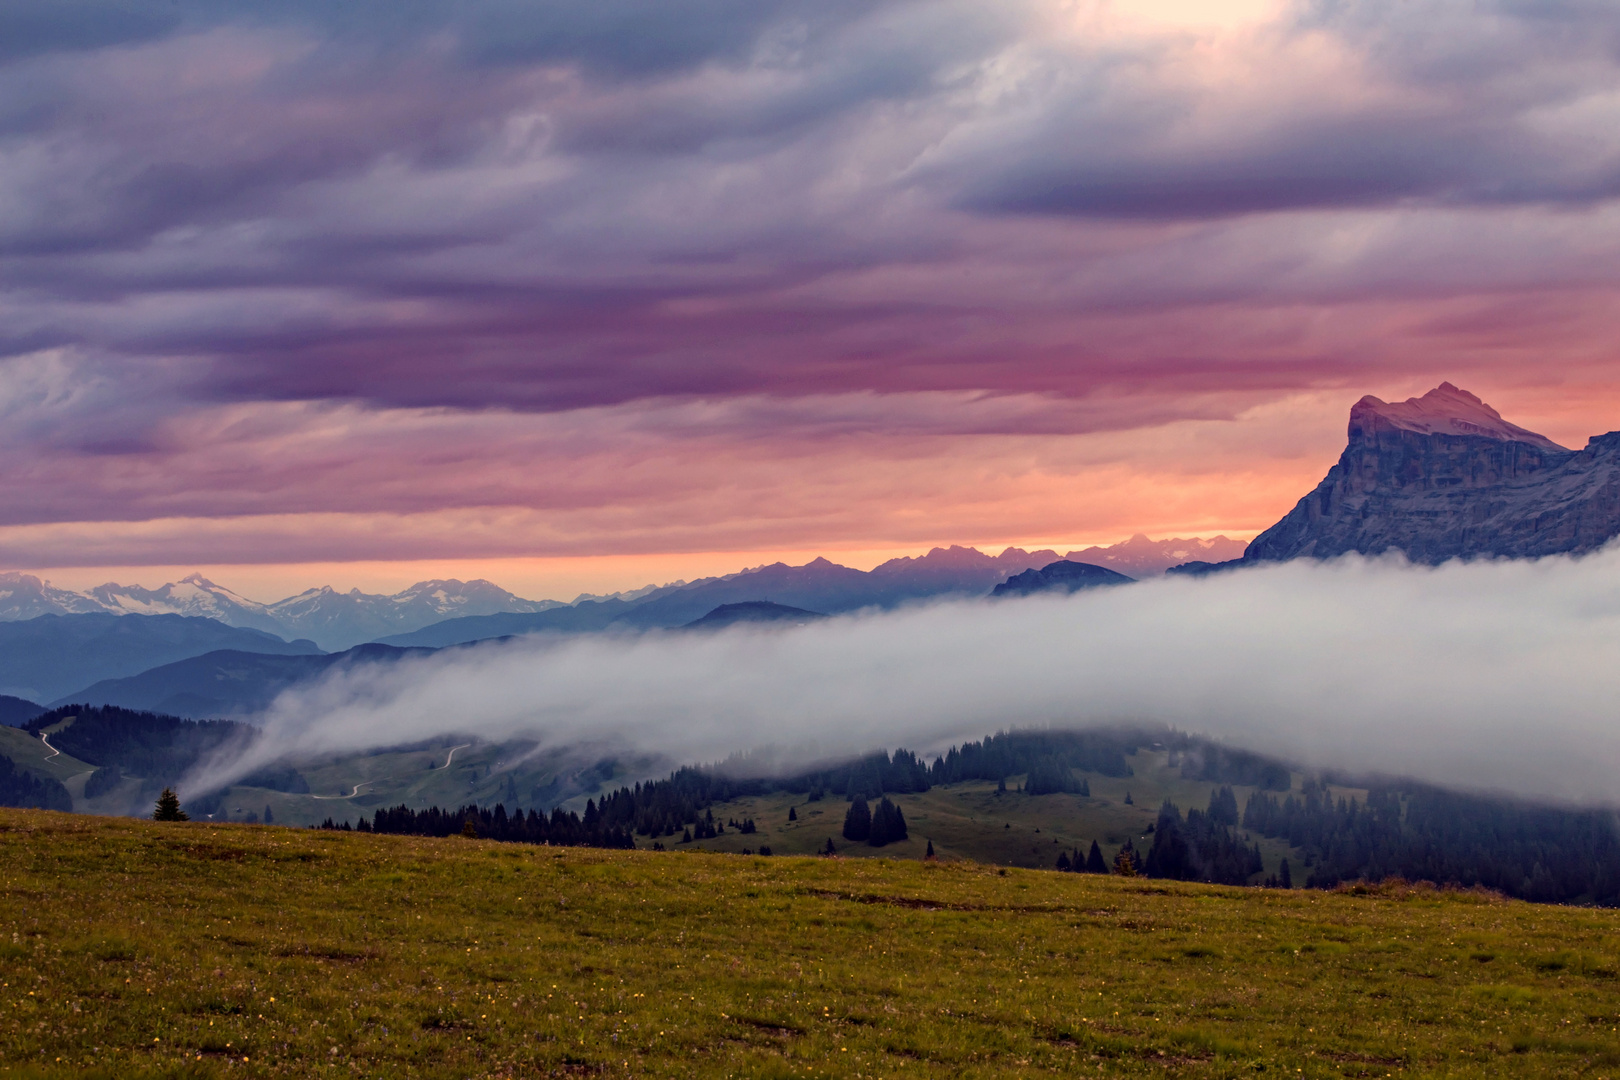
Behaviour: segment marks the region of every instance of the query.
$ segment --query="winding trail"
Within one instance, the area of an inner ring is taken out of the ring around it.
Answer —
[[[355,784],[352,791],[346,795],[321,796],[317,795],[309,796],[313,799],[325,801],[353,799],[358,796],[362,787],[395,778],[391,776],[386,776],[374,781],[366,781]],[[457,745],[449,750],[445,764],[439,768],[446,769],[450,768],[455,751],[474,745],[471,743]]]
[[[41,761],[48,761],[62,753],[58,748],[51,746],[48,739],[48,734],[41,732],[41,742],[52,752],[44,757]]]
[[[361,788],[377,781],[368,781],[355,784],[353,790],[347,795],[325,796],[312,795],[311,798],[318,800],[344,800],[356,797],[359,793]],[[384,779],[390,779],[386,777]]]

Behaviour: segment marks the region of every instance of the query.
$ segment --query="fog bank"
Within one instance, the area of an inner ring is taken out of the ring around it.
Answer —
[[[550,747],[584,743],[662,753],[681,761],[710,761],[759,746],[814,742],[831,753],[900,746],[923,751],[1015,726],[1088,726],[1134,720],[1161,722],[1306,764],[1397,773],[1454,786],[1585,801],[1620,801],[1620,549],[1584,558],[1421,567],[1353,557],[1325,564],[1295,562],[1194,580],[1173,578],[1061,597],[953,603],[827,620],[795,629],[737,627],[728,631],[493,643],[396,664],[347,670],[282,695],[262,719],[267,737],[241,770],[276,756],[342,752],[462,731],[495,740],[526,736]]]

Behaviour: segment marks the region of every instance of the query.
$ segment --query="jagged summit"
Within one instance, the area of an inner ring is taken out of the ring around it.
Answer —
[[[1446,382],[1422,397],[1392,404],[1367,396],[1352,408],[1346,448],[1322,482],[1279,522],[1252,541],[1241,560],[1246,563],[1400,551],[1415,562],[1437,564],[1453,558],[1539,556],[1595,550],[1620,534],[1620,432],[1593,438],[1582,451],[1573,451],[1507,421],[1477,397]]]
[[[1544,436],[1504,420],[1498,412],[1475,395],[1443,381],[1439,386],[1420,397],[1392,403],[1371,395],[1365,396],[1352,407],[1349,425],[1350,441],[1374,436],[1381,430],[1400,431],[1426,435],[1452,435],[1477,437],[1510,442],[1522,442],[1550,451],[1571,452]]]

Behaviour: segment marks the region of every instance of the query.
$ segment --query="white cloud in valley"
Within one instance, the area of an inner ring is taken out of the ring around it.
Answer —
[[[1165,579],[1065,596],[954,603],[831,619],[798,628],[493,642],[393,664],[351,668],[285,693],[262,719],[267,737],[233,774],[273,757],[333,754],[463,732],[494,740],[529,738],[550,749],[583,746],[702,762],[761,747],[818,745],[827,755],[901,746],[927,752],[1006,728],[1160,722],[1305,764],[1398,774],[1453,786],[1579,801],[1620,801],[1620,722],[1620,548],[1591,556],[1414,567],[1397,560],[1299,561],[1200,579]]]

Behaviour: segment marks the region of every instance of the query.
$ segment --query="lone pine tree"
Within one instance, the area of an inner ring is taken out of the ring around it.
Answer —
[[[170,787],[165,787],[158,798],[153,815],[153,821],[189,821],[189,816],[181,807],[177,794]]]

